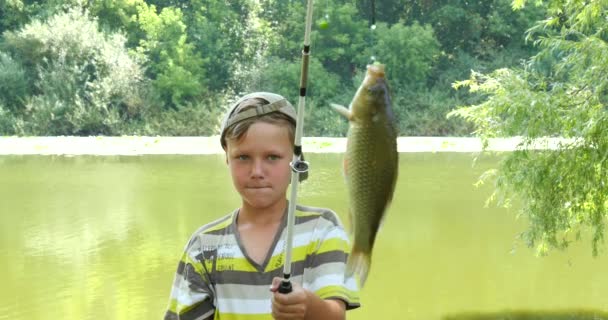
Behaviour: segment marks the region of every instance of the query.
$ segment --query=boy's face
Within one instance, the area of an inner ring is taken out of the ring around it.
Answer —
[[[243,205],[258,209],[268,208],[285,200],[286,190],[289,184],[291,175],[290,164],[293,154],[293,142],[289,137],[288,129],[282,126],[263,122],[256,122],[250,126],[245,135],[240,140],[228,140],[226,149],[227,163],[230,169],[233,182],[243,201]]]

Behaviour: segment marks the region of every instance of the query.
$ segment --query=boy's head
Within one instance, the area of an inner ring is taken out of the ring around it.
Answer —
[[[266,92],[256,92],[244,96],[231,105],[222,124],[220,135],[220,141],[223,149],[226,150],[228,140],[239,140],[244,136],[251,125],[256,122],[264,122],[283,126],[288,130],[291,141],[293,141],[297,117],[294,107],[283,97],[277,94]]]
[[[220,139],[222,146],[226,153],[226,162],[229,168],[235,189],[239,192],[243,201],[243,208],[268,208],[284,204],[286,191],[291,179],[290,161],[292,160],[296,115],[294,108],[286,99],[279,95],[263,92],[257,92],[242,97],[231,106],[222,124]]]
[[[250,127],[255,123],[262,122],[277,125],[283,127],[287,130],[289,136],[290,142],[293,146],[297,116],[295,109],[290,102],[280,95],[268,92],[255,92],[243,96],[231,105],[222,123],[220,134],[220,140],[223,150],[228,151],[228,142],[231,141],[235,142],[241,140],[247,133]],[[299,181],[303,181],[307,179],[309,173],[306,172],[299,175]],[[303,161],[304,156],[300,157]]]

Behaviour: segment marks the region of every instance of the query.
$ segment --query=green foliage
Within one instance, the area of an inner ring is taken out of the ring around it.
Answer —
[[[446,113],[460,104],[460,100],[455,97],[451,97],[449,93],[443,90],[435,89],[427,91],[416,91],[409,95],[397,95],[393,100],[393,106],[398,122],[399,134],[406,136],[446,136],[451,134],[460,135],[465,135],[470,131],[470,127],[462,119],[446,118]]]
[[[0,2],[0,34],[6,30],[10,30],[20,25],[21,23],[27,16],[24,11],[24,3],[20,0],[7,0]]]
[[[185,15],[184,20],[188,24],[187,33],[195,47],[195,52],[200,53],[205,60],[205,74],[206,84],[212,92],[224,92],[228,86],[237,87],[241,85],[233,83],[232,79],[235,68],[252,64],[259,52],[267,49],[269,38],[268,22],[260,18],[258,13],[261,9],[257,1],[243,0],[226,1],[222,0],[189,0],[182,3],[188,6],[188,10],[183,11]]]
[[[34,106],[55,110],[46,115],[65,114],[54,109],[76,110],[76,105],[104,116],[103,108],[91,107],[92,103],[106,105],[106,116],[74,117],[76,123],[105,118],[107,123],[99,126],[85,125],[101,133],[118,134],[133,132],[191,134],[188,112],[193,119],[206,112],[207,101],[214,97],[244,92],[264,82],[270,86],[262,89],[289,91],[293,102],[297,95],[304,30],[305,1],[261,0],[167,0],[6,0],[0,2],[0,50],[15,60],[8,65],[21,67],[24,78],[17,70],[1,76],[27,80],[26,92],[15,90],[1,98],[17,133],[36,127],[37,134],[51,134],[43,130],[48,124],[35,126],[32,121],[47,119],[41,115],[33,116],[38,110]],[[470,94],[451,90],[448,84],[465,77],[471,68],[486,73],[499,68],[514,66],[537,51],[524,40],[523,33],[547,8],[559,8],[556,1],[513,12],[510,0],[474,1],[457,0],[421,1],[393,0],[375,1],[377,28],[371,31],[371,1],[329,0],[315,3],[312,34],[312,70],[309,81],[306,135],[344,135],[347,125],[327,107],[330,102],[347,104],[359,84],[361,73],[374,56],[387,65],[396,111],[400,118],[401,135],[462,135],[469,129],[460,121],[443,117],[456,103],[475,104],[479,98]],[[112,68],[105,68],[106,58],[97,58],[105,49],[92,46],[91,42],[104,43],[119,35],[123,38],[120,45],[141,68],[138,72],[125,71],[138,79],[127,91],[116,89],[128,82],[90,86],[104,79],[114,79]],[[88,12],[96,27],[92,29],[76,22],[68,33],[69,26],[57,26],[64,40],[54,39],[48,23],[67,12]],[[552,59],[560,59],[554,51],[533,67],[550,74]],[[76,130],[71,134],[87,134],[93,131],[68,124],[63,130]],[[41,33],[15,37],[24,28],[40,29]],[[564,14],[555,14],[551,28],[564,21]],[[45,79],[64,79],[64,86],[55,86]],[[71,42],[83,42],[83,52]],[[287,64],[287,77],[279,72]],[[173,129],[162,129],[163,120]],[[89,32],[93,37],[82,37]],[[579,8],[585,3],[577,1]]]
[[[128,55],[124,46],[125,39],[120,33],[107,36],[98,30],[96,22],[85,12],[71,10],[52,17],[45,22],[35,20],[20,30],[5,34],[6,46],[21,58],[35,83],[32,95],[24,105],[26,113],[26,123],[25,132],[31,134],[90,134],[99,133],[110,134],[114,133],[113,128],[120,119],[137,116],[143,106],[137,96],[143,75],[139,64]]]
[[[204,99],[196,104],[190,104],[183,106],[177,110],[169,110],[162,112],[154,112],[149,114],[145,119],[145,123],[127,128],[123,130],[129,134],[148,135],[175,136],[209,136],[218,134],[220,122],[225,108],[228,104],[227,100],[228,96],[223,94],[219,94],[212,97]]]
[[[4,107],[0,101],[0,132],[4,135],[15,135],[19,133],[18,131],[17,133],[15,126],[18,121],[15,116]]]
[[[487,75],[474,73],[469,80],[456,83],[456,87],[464,86],[487,97],[482,103],[462,108],[452,113],[474,123],[477,133],[484,139],[503,136],[522,136],[518,152],[507,155],[496,174],[497,199],[508,202],[515,197],[523,202],[522,214],[530,220],[530,229],[524,233],[524,239],[542,255],[552,248],[566,248],[570,242],[580,238],[583,230],[591,229],[593,254],[597,254],[603,239],[608,209],[608,119],[607,102],[608,45],[606,40],[608,1],[596,1],[584,5],[579,1],[567,1],[560,7],[554,7],[550,13],[558,14],[564,19],[548,18],[531,29],[530,37],[535,39],[541,51],[529,61],[524,69],[501,69]],[[572,138],[559,144],[554,151],[534,151],[539,139],[546,137]]]
[[[351,4],[346,3],[342,5],[329,6],[324,13],[327,17],[328,25],[327,29],[314,31],[312,35],[312,48],[314,56],[319,60],[328,71],[337,74],[346,82],[350,80],[358,67],[364,67],[369,59],[369,55],[365,56],[363,54],[366,46],[369,46],[370,32],[366,22],[357,17],[357,9]]]
[[[371,55],[375,53],[379,62],[386,64],[387,68],[387,77],[391,81],[393,88],[403,93],[407,90],[426,88],[426,81],[439,54],[439,44],[433,33],[433,29],[429,26],[422,26],[416,23],[410,26],[406,26],[401,23],[395,24],[390,27],[383,23],[379,23],[377,29],[377,45],[373,48],[366,50],[367,56]]]
[[[432,21],[439,40],[447,52],[453,52],[457,50],[467,50],[479,42],[482,32],[484,21],[480,13],[469,9],[464,6],[455,4],[453,5],[447,4],[433,13]]]
[[[187,42],[186,26],[183,22],[183,16],[180,9],[165,8],[157,15],[155,6],[143,3],[137,7],[138,11],[137,22],[145,34],[145,38],[141,40],[137,51],[149,60],[147,75],[153,80],[153,84],[157,90],[164,102],[170,106],[177,107],[201,96],[204,91],[203,60],[195,54],[195,48],[192,44]]]
[[[7,54],[0,51],[0,105],[4,104],[9,111],[14,112],[23,109],[23,101],[28,93],[28,82],[25,71],[21,64],[13,59]]]
[[[305,28],[304,19],[306,10],[304,2],[298,1],[289,4],[285,1],[275,0],[277,1],[268,1],[262,6],[263,10],[260,15],[269,22],[270,28],[274,34],[280,35],[280,37],[271,37],[267,47],[268,52],[267,55],[281,59],[293,59],[301,52],[303,43],[303,37]],[[316,42],[312,47],[313,52],[316,52]],[[284,4],[280,5],[281,1]]]

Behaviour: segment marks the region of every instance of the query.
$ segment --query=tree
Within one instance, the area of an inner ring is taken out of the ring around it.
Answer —
[[[35,20],[18,30],[5,33],[5,48],[12,54],[11,58],[3,54],[1,69],[11,71],[6,76],[12,75],[14,81],[27,76],[34,83],[16,96],[14,90],[19,88],[18,81],[13,83],[10,95],[4,93],[4,99],[13,97],[15,101],[7,108],[14,115],[27,121],[22,121],[23,127],[15,131],[22,134],[78,135],[99,134],[114,134],[121,121],[136,117],[141,113],[144,107],[140,99],[139,94],[143,79],[143,72],[138,62],[129,55],[125,47],[125,37],[120,34],[106,35],[99,31],[97,21],[89,16],[88,12],[76,8],[54,15],[45,21]],[[21,67],[25,70],[20,77]]]
[[[497,70],[489,74],[473,73],[470,79],[456,83],[455,87],[465,87],[486,97],[483,102],[458,109],[449,115],[463,117],[475,125],[477,134],[487,143],[488,138],[510,136],[522,136],[516,151],[506,155],[496,170],[489,172],[484,177],[495,177],[496,190],[491,199],[503,204],[518,200],[522,203],[521,214],[529,220],[529,229],[523,233],[523,238],[541,254],[546,254],[550,249],[565,248],[573,241],[580,239],[588,229],[592,231],[591,242],[593,255],[597,255],[603,239],[608,211],[608,77],[608,1],[557,0],[548,2],[549,16],[529,30],[527,36],[541,49],[523,67]],[[551,150],[535,150],[539,143],[548,137],[564,138]],[[526,1],[518,0],[513,2],[514,8],[522,8]]]
[[[196,52],[200,52],[206,63],[206,84],[210,90],[220,92],[233,85],[232,80],[234,69],[238,66],[253,63],[256,55],[260,51],[265,50],[266,42],[267,25],[258,16],[259,5],[257,1],[245,0],[226,1],[222,0],[189,0],[180,2],[188,4],[189,10],[184,10],[184,21],[188,26],[187,33],[193,44]]]

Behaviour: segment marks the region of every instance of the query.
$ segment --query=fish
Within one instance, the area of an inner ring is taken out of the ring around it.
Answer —
[[[397,123],[392,107],[390,90],[385,75],[385,65],[381,64],[367,65],[367,71],[348,108],[335,104],[330,104],[333,109],[348,119],[347,145],[343,165],[345,183],[348,191],[349,207],[350,237],[352,241],[352,247],[347,261],[346,276],[357,275],[360,287],[364,287],[371,265],[372,251],[379,228],[393,197],[398,174]]]

